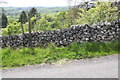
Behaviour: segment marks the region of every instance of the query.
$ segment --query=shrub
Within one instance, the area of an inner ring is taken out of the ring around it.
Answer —
[[[79,16],[80,16],[78,20],[77,18],[77,22],[80,24],[86,24],[86,23],[90,24],[90,25],[94,23],[107,21],[109,21],[107,22],[112,21],[118,18],[118,8],[116,6],[112,6],[112,3],[108,2],[97,2],[94,7],[95,8],[90,8],[89,10],[85,10],[81,8],[79,10]]]

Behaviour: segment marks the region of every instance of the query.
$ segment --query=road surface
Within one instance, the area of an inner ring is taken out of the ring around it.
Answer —
[[[97,58],[89,59],[85,59],[69,61],[65,64],[56,64],[52,65],[48,64],[43,65],[37,64],[39,65],[35,65],[18,68],[7,69],[2,71],[3,73],[2,77],[5,78],[118,78],[118,55],[110,55],[112,56],[108,56]]]

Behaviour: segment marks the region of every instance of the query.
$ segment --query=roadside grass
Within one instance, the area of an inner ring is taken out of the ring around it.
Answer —
[[[2,69],[10,68],[14,67],[18,67],[28,65],[38,64],[45,63],[52,63],[56,61],[58,61],[62,59],[78,59],[91,58],[103,56],[115,54],[119,54],[120,52],[120,40],[116,40],[118,41],[106,42],[85,42],[81,44],[79,43],[71,43],[69,46],[65,47],[58,47],[53,44],[51,44],[47,47],[36,47],[30,48],[26,47],[14,49],[9,47],[5,48],[2,49]]]

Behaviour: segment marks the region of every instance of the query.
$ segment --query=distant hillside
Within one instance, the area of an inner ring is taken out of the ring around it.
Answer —
[[[18,18],[18,17],[23,10],[27,12],[33,7],[4,7],[4,10],[6,11],[4,11],[7,16],[11,18]],[[47,15],[51,14],[50,15],[53,13],[54,14],[59,12],[68,10],[68,7],[36,7],[38,12],[42,14],[49,14]]]

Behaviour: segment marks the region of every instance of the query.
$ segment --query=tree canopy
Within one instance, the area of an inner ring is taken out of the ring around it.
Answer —
[[[8,20],[5,14],[3,12],[2,15],[2,28],[6,28],[7,26]]]
[[[30,18],[34,17],[37,13],[37,9],[33,7],[34,8],[31,8],[28,14],[29,19]]]
[[[20,21],[23,25],[24,24],[28,21],[27,16],[25,12],[26,11],[22,11],[19,18],[19,23]]]

